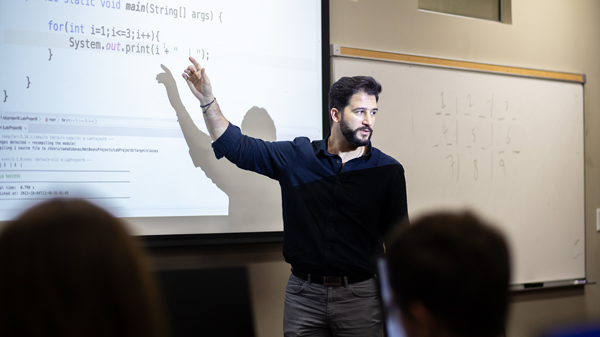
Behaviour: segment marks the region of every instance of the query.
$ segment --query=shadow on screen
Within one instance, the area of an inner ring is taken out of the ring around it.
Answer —
[[[251,232],[257,230],[248,226],[267,226],[260,231],[282,231],[281,200],[279,186],[276,182],[267,177],[241,169],[225,159],[217,160],[212,149],[210,136],[198,129],[181,100],[174,77],[169,69],[163,65],[161,65],[164,72],[158,74],[156,78],[158,82],[165,85],[169,101],[176,113],[178,121],[189,149],[190,156],[195,167],[200,167],[216,186],[229,196],[228,230],[234,232]],[[246,114],[241,126],[243,134],[268,141],[276,141],[276,128],[267,110],[253,106]],[[201,113],[199,105],[195,110]]]

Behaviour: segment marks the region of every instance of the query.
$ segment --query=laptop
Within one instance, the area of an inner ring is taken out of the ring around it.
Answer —
[[[407,337],[400,319],[400,310],[395,302],[394,304],[391,286],[389,280],[389,276],[387,264],[387,260],[382,256],[377,258],[378,281],[380,293],[380,299],[383,310],[383,316],[384,328],[387,337]]]

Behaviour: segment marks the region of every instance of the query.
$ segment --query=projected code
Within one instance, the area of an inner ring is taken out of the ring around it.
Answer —
[[[130,171],[126,170],[117,171],[113,170],[67,170],[63,169],[51,170],[8,168],[3,167],[10,158],[1,158],[0,168],[0,200],[37,200],[41,198],[63,197],[76,196],[82,189],[82,185],[86,188],[90,186],[101,186],[99,185],[109,186],[101,189],[114,192],[108,194],[104,193],[102,198],[108,199],[119,198],[117,199],[129,198],[128,191],[116,185],[126,185],[130,184],[129,177]],[[27,162],[36,161],[42,158],[21,158]],[[89,196],[93,198],[99,198],[96,196]],[[24,165],[20,162],[18,166]],[[9,165],[13,166],[14,162]]]
[[[31,150],[38,151],[68,151],[72,152],[76,151],[81,152],[97,152],[120,153],[159,153],[158,149],[136,148],[102,147],[77,146],[77,142],[71,141],[61,141],[35,140],[31,141],[25,140],[4,140],[7,138],[35,138],[36,136],[28,135],[2,135],[2,139],[0,139],[0,149],[6,152],[9,151],[27,151]],[[87,141],[107,140],[105,137],[86,137]],[[39,138],[48,138],[48,136],[37,136]]]
[[[48,23],[48,30],[54,32],[64,32],[67,34],[73,33],[78,34],[86,34],[87,31],[92,35],[99,35],[107,38],[111,37],[116,38],[124,38],[134,40],[147,40],[160,42],[159,36],[160,32],[152,30],[148,31],[140,31],[140,29],[130,28],[120,28],[100,26],[100,27],[92,25],[89,29],[82,24],[75,24],[72,22],[67,21],[63,24],[50,20]]]
[[[0,200],[37,200],[41,198],[66,197],[82,195],[82,191],[89,191],[90,187],[95,191],[102,191],[97,195],[87,195],[86,198],[120,199],[130,199],[130,192],[129,186],[131,182],[129,178],[130,170],[124,170],[119,171],[111,170],[43,170],[12,168],[1,168],[0,173]],[[35,163],[39,158],[26,158],[28,163],[33,159]],[[10,158],[2,158],[3,161]],[[1,166],[7,163],[3,162]]]
[[[26,1],[0,1],[0,53],[4,62],[0,66],[0,148],[0,210],[0,221],[10,218],[29,203],[18,200],[34,200],[60,196],[92,198],[127,198],[123,201],[101,203],[121,217],[227,215],[229,207],[229,195],[204,173],[197,154],[192,152],[184,133],[188,127],[199,126],[199,132],[206,133],[196,98],[189,93],[184,80],[179,76],[191,56],[216,73],[216,79],[229,83],[230,95],[239,99],[222,99],[235,105],[228,108],[232,115],[241,117],[251,105],[285,106],[281,101],[309,95],[319,105],[321,96],[308,83],[320,72],[319,45],[306,37],[301,22],[321,6],[292,6],[281,12],[250,2],[224,1],[212,2],[156,0],[141,1],[125,0],[32,0]],[[261,92],[271,91],[270,97],[250,97],[232,95],[243,85],[234,80],[261,73]],[[282,86],[278,80],[298,75],[303,80]],[[314,123],[304,119],[302,127],[312,131]],[[185,107],[191,119],[182,118]]]
[[[115,137],[103,136],[34,134],[37,132],[51,132],[53,127],[61,127],[63,131],[76,130],[83,132],[90,132],[108,122],[103,119],[74,116],[66,117],[48,117],[29,115],[14,115],[8,114],[0,117],[4,123],[0,137],[0,200],[38,200],[46,198],[79,196],[85,192],[88,199],[131,199],[130,164],[126,164],[128,156],[154,156],[160,153],[158,148],[127,147]],[[101,166],[107,163],[107,155],[123,158],[116,161],[116,166],[127,167],[127,169],[85,169],[91,166]],[[117,129],[114,122],[110,129]],[[86,191],[95,191],[91,195]]]
[[[187,51],[190,57],[195,50],[194,56],[202,60],[209,60],[209,52],[203,48],[175,45],[161,44],[161,29],[144,29],[136,27],[119,27],[109,24],[100,25],[96,22],[85,22],[85,19],[74,17],[75,20],[61,20],[51,19],[44,23],[46,32],[68,34],[67,44],[52,45],[48,42],[43,46],[48,47],[49,55],[48,61],[52,59],[52,47],[67,48],[74,50],[121,52],[128,55],[143,55],[168,56],[170,52]],[[168,17],[175,19],[185,19],[200,23],[223,23],[224,15],[222,11],[206,10],[199,8],[190,9],[184,6],[174,7],[148,2],[124,3],[120,1],[102,0],[44,0],[47,2],[70,6],[74,5],[80,8],[97,9],[102,11],[104,15],[108,14],[109,19],[117,13],[135,13],[151,15],[157,18]],[[46,40],[40,36],[31,36],[32,32],[5,30],[6,42],[11,43],[37,45],[43,45]],[[106,39],[122,40],[118,42],[111,42]],[[125,40],[136,41],[136,43],[125,42]]]
[[[144,2],[130,3],[125,3],[123,7],[120,0],[116,1],[110,0],[65,0],[61,1],[57,0],[44,0],[48,2],[60,3],[64,5],[74,5],[104,9],[123,10],[129,12],[133,12],[159,16],[167,16],[176,19],[193,19],[202,22],[223,22],[223,12],[216,12],[212,10],[199,10],[195,8],[191,10],[184,6],[174,7],[170,7],[167,5],[158,5],[155,3]]]

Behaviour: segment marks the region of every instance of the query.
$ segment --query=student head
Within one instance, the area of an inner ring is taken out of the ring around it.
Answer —
[[[164,322],[155,285],[147,269],[142,251],[135,241],[125,230],[122,223],[103,210],[83,200],[53,200],[34,207],[6,226],[0,233],[0,336],[165,336]]]
[[[391,234],[386,243],[390,280],[396,302],[399,306],[404,326],[409,337],[424,336],[449,336],[496,337],[501,335],[504,327],[508,303],[508,290],[510,277],[509,254],[506,242],[496,230],[483,223],[471,213],[439,213],[423,217],[414,223]]]
[[[373,132],[372,127],[374,123],[375,114],[378,110],[377,105],[379,95],[382,89],[381,85],[373,78],[369,76],[355,76],[353,77],[342,77],[331,86],[329,93],[329,101],[330,115],[333,129],[339,126],[342,135],[349,143],[356,147],[367,145]]]

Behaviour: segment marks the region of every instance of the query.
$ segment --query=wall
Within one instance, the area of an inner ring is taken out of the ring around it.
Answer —
[[[600,205],[600,63],[597,56],[600,52],[600,2],[594,0],[554,1],[538,0],[512,1],[512,24],[508,25],[486,21],[418,11],[418,0],[395,1],[391,0],[331,0],[331,43],[349,46],[480,62],[586,74],[585,97],[586,194],[586,272],[589,280],[600,281],[600,235],[595,230],[595,211]],[[598,285],[591,285],[581,289],[562,289],[541,292],[516,294],[513,298],[507,334],[510,336],[531,336],[544,327],[550,324],[587,319],[600,319],[600,290]]]
[[[585,97],[586,196],[586,272],[589,280],[600,281],[600,234],[595,231],[595,211],[600,205],[600,63],[597,58],[600,51],[600,2],[594,0],[554,1],[540,0],[512,1],[512,21],[510,25],[422,11],[418,11],[418,0],[395,1],[391,0],[331,0],[331,43],[364,48],[457,59],[471,61],[586,74]],[[548,325],[590,319],[600,319],[600,288],[597,284],[577,289],[560,289],[549,291],[515,294],[512,301],[511,312],[507,332],[508,336],[532,336]]]
[[[586,205],[586,271],[588,280],[600,281],[600,234],[595,231],[595,211],[600,205],[600,63],[597,58],[600,53],[600,2],[596,0],[512,0],[512,25],[419,11],[416,0],[330,0],[331,43],[355,47],[458,59],[470,61],[586,74],[585,97]],[[281,244],[249,246],[221,247],[153,251],[153,261],[158,268],[201,267],[236,265],[248,265],[257,337],[281,336],[283,301],[289,268],[281,256]],[[513,294],[507,332],[510,337],[535,336],[538,331],[552,324],[595,319],[600,321],[600,285],[590,285],[584,287],[559,289]]]

